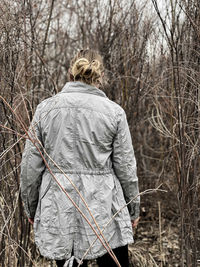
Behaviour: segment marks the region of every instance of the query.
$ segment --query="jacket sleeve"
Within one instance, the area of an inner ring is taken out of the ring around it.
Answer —
[[[22,200],[24,203],[25,212],[29,218],[34,218],[35,213],[37,206],[39,194],[39,190],[41,183],[42,174],[45,168],[45,165],[41,156],[39,152],[33,142],[28,139],[27,138],[24,151],[22,156],[21,169],[20,181],[21,195]],[[38,148],[42,151],[41,147],[37,139],[37,137],[42,144],[42,141],[39,124],[40,125],[38,110],[36,110],[33,120],[29,129],[29,134],[34,141]]]
[[[128,205],[128,209],[130,214],[131,220],[133,220],[139,217],[140,197],[136,195],[140,194],[139,193],[137,172],[136,161],[132,144],[132,141],[127,121],[125,112],[123,110],[118,119],[118,127],[116,135],[114,139],[113,146],[113,153],[112,158],[114,171],[121,184],[125,198],[126,202],[128,202],[135,197],[137,197]]]

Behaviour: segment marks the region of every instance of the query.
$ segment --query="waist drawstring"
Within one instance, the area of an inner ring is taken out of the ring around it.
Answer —
[[[65,261],[64,267],[73,267],[73,263],[75,259],[76,260],[78,264],[82,261],[81,260],[73,256],[72,255],[70,259],[69,257],[69,259]]]

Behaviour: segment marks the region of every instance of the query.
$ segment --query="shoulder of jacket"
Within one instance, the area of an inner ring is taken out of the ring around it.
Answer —
[[[123,108],[117,103],[109,99],[108,100],[111,104],[111,106],[112,104],[115,111],[115,115],[116,121],[120,121],[122,116],[125,115],[126,117],[126,114]]]
[[[108,98],[105,99],[110,103],[110,104],[113,108],[117,114],[123,114],[125,112],[123,108],[117,103],[113,101]]]
[[[111,106],[114,112],[114,116],[113,121],[115,126],[116,124],[116,127],[118,127],[119,123],[125,119],[126,121],[126,114],[124,109],[117,103],[113,101],[108,98],[107,99],[107,100]]]
[[[36,109],[36,112],[42,113],[41,112],[45,111],[45,110],[48,106],[52,104],[52,102],[54,102],[58,95],[57,93],[56,95],[55,95],[44,100],[39,104],[38,105]]]

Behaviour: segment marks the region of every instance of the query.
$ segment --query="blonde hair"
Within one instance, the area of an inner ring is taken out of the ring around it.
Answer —
[[[76,55],[71,61],[70,65],[71,73],[71,80],[84,82],[88,84],[97,84],[101,83],[101,78],[103,70],[104,70],[102,57],[95,51],[87,49],[85,50],[80,50]]]

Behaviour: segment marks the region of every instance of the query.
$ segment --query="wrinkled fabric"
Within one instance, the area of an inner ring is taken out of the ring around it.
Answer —
[[[62,172],[66,174],[81,193],[110,246],[113,249],[133,242],[133,235],[131,221],[139,216],[139,209],[138,182],[136,171],[136,163],[130,134],[124,110],[117,104],[108,99],[104,92],[95,87],[79,82],[68,82],[60,93],[42,102],[38,106],[29,130],[29,135],[32,141],[27,139],[22,159],[20,184],[21,188],[21,196],[24,203],[25,210],[29,218],[34,218],[34,227],[35,241],[42,255],[51,259],[70,259],[72,255],[79,260],[97,237],[89,225],[58,185],[47,167],[47,163],[55,177],[84,214],[97,232],[98,230],[85,205],[71,183]],[[93,259],[103,255],[107,252],[99,240],[97,240],[84,259]],[[122,209],[133,197],[137,197],[128,206]],[[110,223],[112,217],[119,209],[120,211]]]

